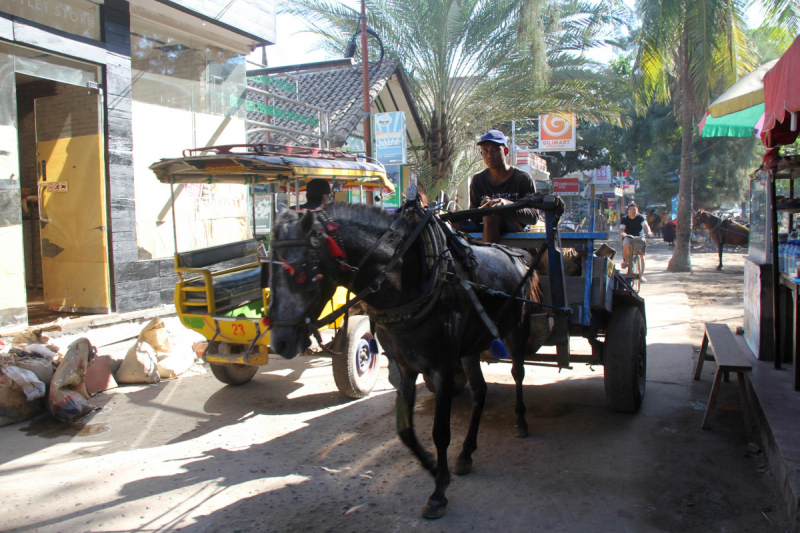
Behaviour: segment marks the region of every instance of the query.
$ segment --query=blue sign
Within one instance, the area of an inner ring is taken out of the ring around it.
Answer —
[[[394,112],[390,113],[379,113],[375,115],[374,126],[375,150],[375,158],[385,165],[407,164],[406,128],[406,120],[404,112]]]

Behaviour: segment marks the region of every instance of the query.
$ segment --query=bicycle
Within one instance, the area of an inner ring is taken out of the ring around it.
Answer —
[[[646,248],[646,242],[644,237],[634,237],[626,234],[623,238],[628,238],[631,244],[631,252],[629,257],[628,272],[624,275],[628,280],[632,290],[638,293],[641,287],[641,283],[643,267],[643,258]]]

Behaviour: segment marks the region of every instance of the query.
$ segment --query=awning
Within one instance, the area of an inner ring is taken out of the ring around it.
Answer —
[[[762,65],[744,76],[732,85],[707,108],[712,117],[717,118],[750,108],[765,101],[764,88],[764,79],[767,72],[779,61],[774,60]]]
[[[754,128],[764,114],[764,104],[762,103],[746,109],[717,118],[707,114],[699,126],[701,137],[753,137],[755,132]]]
[[[768,132],[776,127],[779,122],[788,125],[791,113],[800,111],[800,70],[800,37],[798,37],[777,62],[775,66],[767,73],[764,79],[765,111],[764,131]]]

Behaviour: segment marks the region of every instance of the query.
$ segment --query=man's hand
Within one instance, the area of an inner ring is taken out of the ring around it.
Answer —
[[[505,199],[501,198],[492,199],[488,197],[484,197],[480,206],[480,208],[500,206],[510,204],[511,202]]]

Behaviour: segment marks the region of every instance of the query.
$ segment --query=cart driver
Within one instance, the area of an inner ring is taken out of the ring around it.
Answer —
[[[505,135],[497,130],[488,130],[477,143],[484,162],[487,168],[473,176],[470,186],[470,208],[482,208],[507,205],[536,193],[535,182],[529,174],[510,165],[507,159],[509,149]],[[486,215],[479,220],[464,221],[459,226],[463,232],[483,232],[483,242],[497,243],[501,233],[522,231],[525,225],[535,225],[539,218],[538,212],[530,207],[505,214]]]
[[[313,210],[325,207],[331,200],[332,191],[331,190],[330,183],[324,179],[317,178],[309,181],[306,186],[306,203],[302,204],[299,209],[308,210]]]
[[[632,247],[634,244],[630,238],[642,238],[646,236],[652,237],[653,234],[644,216],[638,212],[638,208],[634,202],[628,205],[628,214],[621,219],[618,231],[619,235],[623,237],[623,258],[622,269],[628,269]],[[644,277],[645,265],[644,257],[646,248],[641,248],[641,264],[640,281],[647,282]]]

